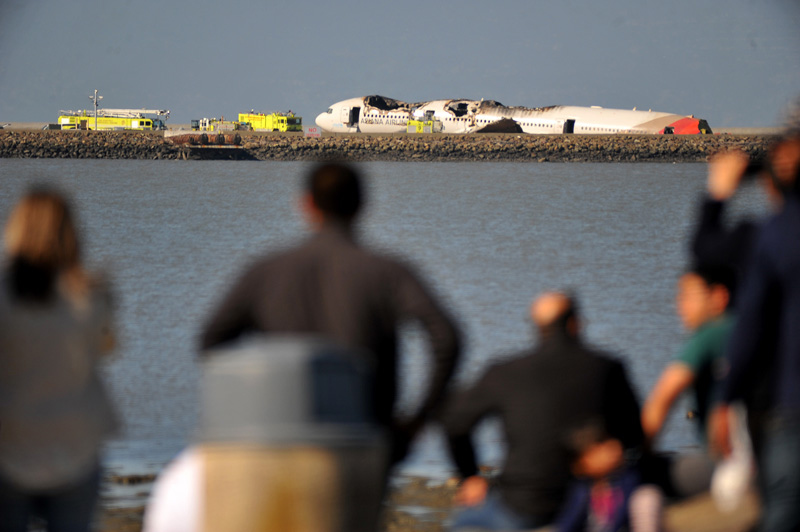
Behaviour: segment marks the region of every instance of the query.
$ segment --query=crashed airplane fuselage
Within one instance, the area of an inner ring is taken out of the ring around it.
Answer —
[[[689,134],[712,133],[706,121],[689,116],[661,112],[613,109],[597,107],[557,106],[534,108],[505,106],[495,101],[459,99],[408,103],[390,98],[375,95],[344,100],[331,105],[327,111],[317,116],[315,124],[325,131],[339,133],[397,133],[406,131],[409,120],[437,120],[443,133],[505,132],[518,132],[534,134],[560,134],[564,133],[587,134],[634,133],[645,134]]]

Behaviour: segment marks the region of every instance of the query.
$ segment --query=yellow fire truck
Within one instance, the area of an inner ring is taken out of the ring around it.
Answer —
[[[443,127],[442,122],[434,117],[434,111],[428,111],[425,112],[425,117],[420,117],[417,119],[410,119],[407,123],[407,133],[437,133],[442,131]]]
[[[169,115],[169,110],[127,109],[98,109],[96,117],[96,130],[167,130],[165,122]],[[95,113],[89,110],[67,111],[61,110],[58,122],[62,130],[72,129],[95,130]],[[149,118],[148,114],[155,115],[155,118]]]
[[[302,131],[302,118],[290,112],[286,113],[272,113],[268,114],[260,113],[255,113],[252,109],[250,113],[239,113],[238,118],[240,123],[245,123],[249,124],[251,129],[257,131],[279,131],[283,132],[290,131]]]

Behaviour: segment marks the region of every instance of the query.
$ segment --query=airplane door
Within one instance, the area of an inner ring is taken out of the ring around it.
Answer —
[[[360,115],[360,107],[354,107],[350,109],[349,118],[349,124],[352,126],[358,127]]]
[[[341,110],[341,114],[340,119],[342,123],[342,124],[349,125],[350,115],[350,108],[344,106]]]
[[[567,119],[564,124],[563,129],[563,133],[568,134],[574,134],[575,119]]]

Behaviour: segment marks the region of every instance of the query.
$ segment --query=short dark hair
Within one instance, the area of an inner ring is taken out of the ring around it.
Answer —
[[[348,222],[355,218],[360,209],[362,202],[361,179],[354,169],[341,163],[324,163],[314,168],[310,173],[307,181],[306,188],[315,206],[326,216]]]
[[[553,323],[553,327],[561,332],[569,332],[568,326],[571,320],[577,320],[579,317],[579,308],[577,298],[573,292],[566,292],[565,294],[568,306],[564,311],[562,315],[557,318]]]
[[[732,294],[736,287],[737,281],[737,271],[731,266],[720,264],[695,264],[686,272],[695,274],[699,277],[709,286],[721,285],[726,289]]]

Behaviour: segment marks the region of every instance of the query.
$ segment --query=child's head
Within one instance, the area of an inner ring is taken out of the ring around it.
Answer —
[[[678,284],[676,300],[677,312],[685,327],[691,331],[695,330],[705,323],[722,315],[727,308],[731,295],[730,291],[733,283],[733,273],[727,268],[695,267],[680,277]]]
[[[574,453],[574,457],[571,468],[574,475],[578,477],[584,477],[599,479],[606,477],[623,464],[624,458],[624,450],[620,441],[609,436],[603,428],[597,422],[591,422],[571,432],[569,444]]]
[[[572,470],[575,475],[579,477],[586,477],[594,479],[600,479],[606,477],[619,468],[624,463],[624,450],[620,441],[612,438],[608,438],[588,445],[572,464]]]

